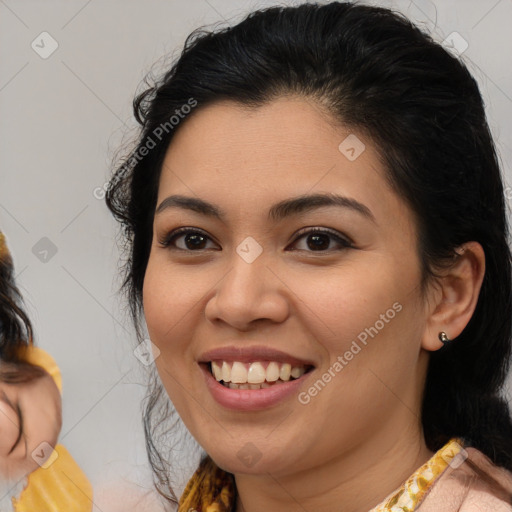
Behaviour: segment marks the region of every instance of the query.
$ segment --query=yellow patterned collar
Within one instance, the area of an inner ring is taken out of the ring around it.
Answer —
[[[467,453],[464,449],[462,440],[454,438],[433,455],[431,459],[413,473],[409,479],[398,489],[393,492],[380,504],[368,512],[414,512],[436,480],[449,466],[456,468],[467,458]],[[234,512],[236,497],[236,489],[233,476],[217,467],[209,456],[205,456],[195,473],[189,481],[179,501],[178,512],[200,511],[205,512]]]
[[[368,512],[412,512],[416,510],[418,506],[431,488],[439,476],[445,471],[448,466],[455,468],[461,465],[463,461],[467,458],[467,453],[463,446],[463,441],[454,437],[432,456],[433,457],[411,475],[407,481],[397,490],[392,493],[380,504]]]

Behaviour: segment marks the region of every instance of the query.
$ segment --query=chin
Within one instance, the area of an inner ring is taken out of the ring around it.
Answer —
[[[284,457],[278,452],[271,449],[272,455],[267,456],[254,445],[249,442],[239,448],[232,445],[228,445],[232,450],[228,452],[219,452],[215,450],[212,452],[207,452],[214,461],[218,467],[232,474],[249,474],[256,475],[280,472],[286,469],[281,466]],[[287,466],[290,460],[287,460]]]

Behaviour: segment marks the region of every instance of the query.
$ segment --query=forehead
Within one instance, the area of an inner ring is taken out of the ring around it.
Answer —
[[[267,168],[276,171],[280,168],[293,166],[299,171],[305,167],[304,156],[310,157],[307,163],[310,167],[322,167],[329,155],[337,155],[340,138],[343,134],[343,130],[333,128],[333,122],[313,101],[296,97],[281,97],[259,107],[249,107],[230,101],[220,101],[195,110],[178,130],[168,149],[168,163],[179,160],[181,155],[186,155],[187,162],[199,172],[206,164],[209,169],[221,170],[232,164],[244,163],[244,169],[258,169],[263,173]],[[229,162],[222,159],[228,155],[232,158]],[[319,152],[325,153],[323,159]]]
[[[283,97],[255,108],[248,108],[232,101],[223,101],[199,108],[179,126],[165,157],[159,188],[159,201],[171,194],[195,195],[214,203],[222,202],[225,210],[258,209],[288,197],[319,192],[333,192],[352,197],[368,206],[376,216],[390,217],[405,213],[403,202],[389,187],[376,149],[370,140],[335,122],[312,100],[295,97]]]

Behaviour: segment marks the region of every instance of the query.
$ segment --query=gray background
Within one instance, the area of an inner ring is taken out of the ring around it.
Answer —
[[[151,65],[164,55],[176,56],[187,34],[197,26],[216,22],[235,21],[252,9],[277,2],[236,2],[232,0],[142,1],[111,0],[49,1],[0,0],[0,225],[5,232],[14,257],[20,285],[36,328],[37,342],[54,356],[62,372],[64,385],[62,441],[94,483],[110,474],[141,481],[148,477],[140,417],[140,402],[143,395],[144,367],[133,355],[135,340],[126,314],[118,297],[116,228],[102,200],[96,198],[93,190],[104,185],[112,158],[120,144],[133,134],[131,103],[135,90]],[[487,107],[488,119],[497,142],[507,183],[512,183],[512,65],[511,0],[432,1],[373,2],[398,9],[433,32],[434,39],[441,41],[456,30],[470,44],[462,57],[479,82]],[[44,60],[30,45],[45,30],[59,43],[56,51]]]

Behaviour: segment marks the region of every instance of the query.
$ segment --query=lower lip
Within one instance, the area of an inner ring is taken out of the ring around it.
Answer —
[[[221,405],[229,409],[241,411],[252,411],[265,409],[274,406],[293,395],[297,395],[299,389],[312,372],[305,373],[304,375],[297,379],[274,385],[268,388],[253,390],[232,389],[224,386],[213,377],[205,364],[200,364],[200,367],[205,377],[206,384],[214,399]]]

